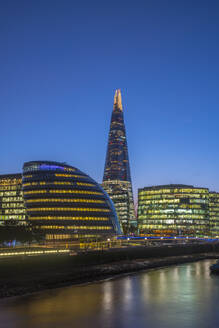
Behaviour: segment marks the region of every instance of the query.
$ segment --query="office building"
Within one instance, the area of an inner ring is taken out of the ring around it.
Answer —
[[[210,235],[214,238],[219,238],[219,193],[213,192],[209,192],[209,211],[210,223],[209,221],[210,227]]]
[[[140,235],[159,236],[191,236],[204,237],[210,235],[209,218],[209,190],[206,188],[201,188],[185,185],[168,185],[146,187],[138,190],[138,226]]]
[[[13,226],[19,226],[26,225],[26,210],[24,205],[22,189],[22,174],[6,174],[4,175],[0,175],[0,226],[4,226],[8,225]]]

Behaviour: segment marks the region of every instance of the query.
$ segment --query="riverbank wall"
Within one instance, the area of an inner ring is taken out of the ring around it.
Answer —
[[[131,273],[144,270],[189,262],[211,258],[215,259],[219,258],[219,243],[205,243],[189,245],[185,244],[181,245],[169,245],[153,247],[142,246],[96,251],[82,252],[74,256],[64,255],[28,256],[0,259],[0,297],[5,297],[22,295],[46,289],[55,288],[94,281],[126,273]]]

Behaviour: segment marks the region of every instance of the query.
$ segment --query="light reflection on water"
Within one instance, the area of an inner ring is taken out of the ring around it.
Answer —
[[[6,328],[78,328],[143,328],[176,328],[213,328],[219,326],[219,276],[210,276],[209,267],[213,261],[206,260],[199,262],[144,272],[88,285],[70,287],[48,291],[29,296],[0,300],[0,328]]]

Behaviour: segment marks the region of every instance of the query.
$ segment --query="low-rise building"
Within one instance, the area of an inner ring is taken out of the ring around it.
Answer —
[[[219,238],[219,193],[213,192],[209,192],[209,205],[210,227],[211,236],[215,238]]]
[[[166,185],[147,187],[138,190],[138,226],[140,235],[171,236],[179,235],[184,236],[193,236],[202,237],[209,236],[210,232],[209,217],[209,190],[206,188],[202,188],[186,185],[179,185],[169,184],[171,185]]]
[[[11,225],[15,226],[18,225],[26,225],[26,211],[23,198],[22,185],[22,174],[7,174],[5,175],[0,175],[0,226]]]

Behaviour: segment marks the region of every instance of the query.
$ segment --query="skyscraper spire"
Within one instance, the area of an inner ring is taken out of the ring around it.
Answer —
[[[114,110],[117,109],[121,110],[122,111],[123,109],[122,104],[121,91],[122,90],[118,89],[115,91],[114,100]]]
[[[110,180],[114,180],[129,181],[131,182],[129,162],[126,135],[123,112],[122,107],[121,92],[118,88],[115,93],[114,99],[114,103],[111,120],[108,143],[105,166],[103,181]]]
[[[126,133],[124,121],[122,102],[121,94],[121,90],[117,88],[114,98],[114,102],[111,120],[108,143],[105,166],[103,179],[103,183],[102,185],[113,201],[121,224],[124,232],[128,232],[131,223],[135,221],[134,205],[133,198],[131,179],[129,161]]]

